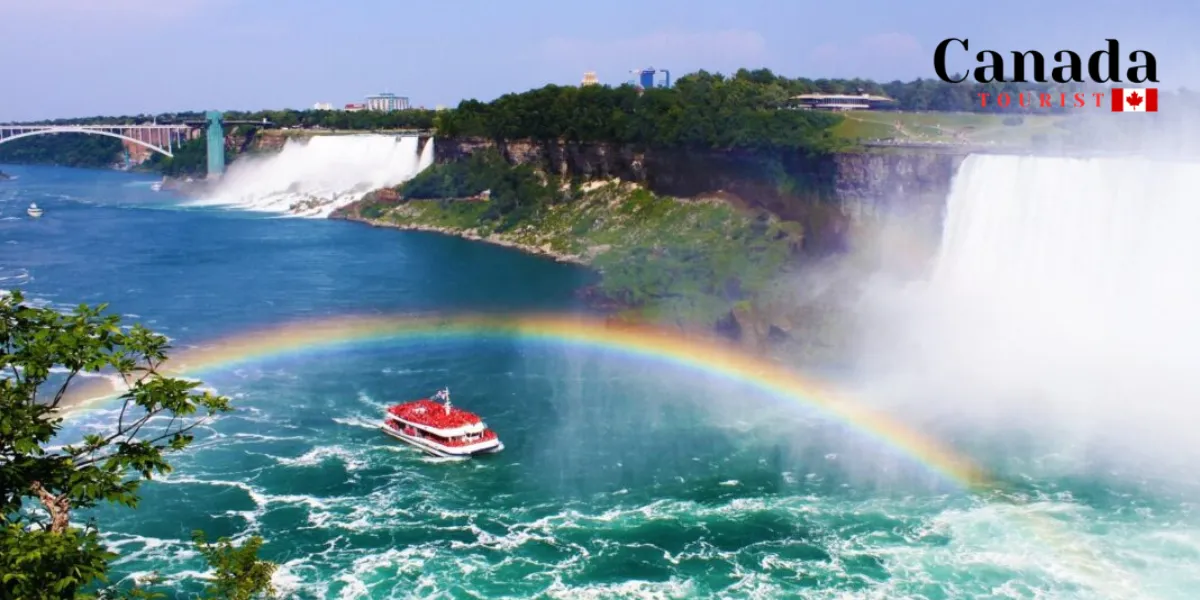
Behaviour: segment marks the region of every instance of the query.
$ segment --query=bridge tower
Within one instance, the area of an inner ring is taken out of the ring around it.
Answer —
[[[225,166],[225,139],[223,127],[223,114],[219,111],[207,111],[206,116],[207,121],[206,128],[207,150],[207,178],[212,179],[218,178],[223,174]]]

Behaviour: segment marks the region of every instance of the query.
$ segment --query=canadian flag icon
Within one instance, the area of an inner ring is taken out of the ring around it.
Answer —
[[[1158,106],[1158,99],[1157,88],[1111,88],[1112,112],[1157,112]]]

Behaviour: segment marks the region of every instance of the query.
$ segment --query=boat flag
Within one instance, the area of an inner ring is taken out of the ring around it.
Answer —
[[[1158,112],[1158,99],[1157,88],[1111,88],[1112,104],[1111,111],[1116,112]]]

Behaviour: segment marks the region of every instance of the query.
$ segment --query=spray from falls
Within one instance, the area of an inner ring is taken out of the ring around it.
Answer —
[[[233,206],[241,209],[313,217],[326,217],[337,209],[359,199],[371,190],[398,185],[410,179],[434,162],[434,141],[430,137],[421,147],[419,138],[413,136],[369,135],[335,136],[313,136],[306,141],[288,140],[279,154],[263,157],[246,157],[232,164],[216,188],[196,204]]]
[[[1039,438],[1042,448],[1057,453],[1064,469],[1081,469],[1085,463],[1110,465],[1134,457],[1144,466],[1200,457],[1200,440],[1194,425],[1200,415],[1200,239],[1200,205],[1193,191],[1200,186],[1199,164],[1126,158],[1078,159],[981,155],[969,157],[960,168],[948,200],[941,245],[929,280],[898,289],[892,286],[868,294],[869,332],[860,365],[877,392],[925,419],[1001,437],[1017,434]]]

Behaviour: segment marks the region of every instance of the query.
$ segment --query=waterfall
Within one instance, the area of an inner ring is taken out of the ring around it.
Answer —
[[[1200,442],[1192,429],[1200,412],[1200,198],[1200,164],[1138,158],[1063,158],[974,155],[961,164],[948,198],[940,247],[927,282],[873,294],[862,362],[883,390],[902,396],[913,409],[974,427],[1039,432],[1063,447],[1120,452],[1139,450],[1178,458],[1190,451],[1200,457]]]
[[[249,210],[312,217],[326,217],[336,209],[361,198],[366,192],[403,183],[434,162],[433,138],[429,138],[423,149],[418,147],[419,139],[413,136],[367,135],[329,135],[312,137],[305,141],[289,139],[278,154],[260,157],[248,156],[233,163],[215,188],[196,204],[223,205]]]
[[[431,137],[427,139],[425,146],[420,149],[420,154],[417,167],[417,172],[419,173],[433,164],[436,158],[435,153],[434,138]]]

